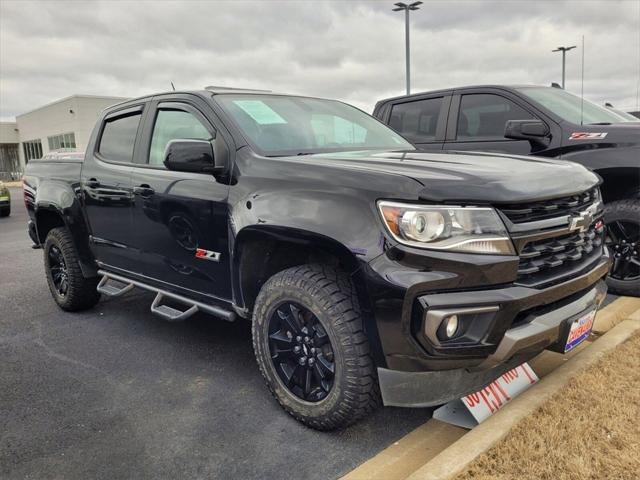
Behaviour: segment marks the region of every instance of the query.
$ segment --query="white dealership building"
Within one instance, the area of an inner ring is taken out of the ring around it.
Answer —
[[[94,125],[101,111],[111,105],[127,99],[122,97],[82,95],[72,95],[17,116],[15,122],[0,122],[0,179],[16,179],[20,177],[27,162],[32,159],[41,157],[48,152],[66,150],[83,151],[86,147]]]

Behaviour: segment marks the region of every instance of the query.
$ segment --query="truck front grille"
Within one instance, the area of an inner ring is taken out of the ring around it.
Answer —
[[[543,201],[524,204],[501,205],[500,209],[507,217],[512,222],[517,224],[577,213],[584,210],[599,198],[598,189],[597,187],[582,193],[570,196]]]
[[[603,255],[604,228],[600,219],[591,225],[586,231],[578,233],[572,233],[530,242],[525,245],[520,253],[517,283],[529,286],[535,286],[560,282],[565,279],[579,274],[590,267]]]

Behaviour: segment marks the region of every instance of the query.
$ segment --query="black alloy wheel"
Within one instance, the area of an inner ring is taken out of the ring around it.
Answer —
[[[280,379],[289,391],[301,399],[308,402],[319,402],[327,396],[333,386],[335,371],[335,361],[334,352],[328,334],[316,316],[309,310],[293,302],[285,302],[276,309],[271,317],[269,325],[269,349],[273,365]]]
[[[71,233],[64,227],[58,227],[48,231],[43,247],[44,264],[46,275],[47,283],[53,298],[60,308],[67,311],[80,311],[91,307],[99,301],[100,295],[96,289],[99,280],[97,276],[87,278],[83,275],[78,254]]]
[[[69,288],[69,274],[64,257],[60,249],[55,245],[51,245],[48,251],[49,265],[49,271],[51,276],[51,280],[57,292],[61,297],[65,297]]]
[[[380,395],[375,366],[366,334],[358,296],[352,278],[346,273],[327,265],[307,264],[292,267],[272,275],[262,286],[253,308],[252,331],[254,351],[259,368],[271,392],[284,409],[302,423],[319,430],[343,428],[366,416],[380,404]]]
[[[607,233],[606,244],[610,251],[613,257],[613,265],[610,272],[610,277],[617,280],[624,281],[636,281],[640,279],[640,223],[621,220],[617,220],[607,224]]]

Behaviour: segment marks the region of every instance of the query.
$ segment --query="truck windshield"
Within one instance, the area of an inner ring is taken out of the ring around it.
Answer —
[[[302,97],[271,95],[241,94],[221,94],[215,98],[233,118],[248,140],[263,154],[267,156],[295,155],[360,150],[415,150],[412,145],[396,133],[367,114],[349,105],[336,101]]]
[[[566,121],[576,124],[605,124],[622,123],[633,121],[610,110],[587,100],[581,100],[581,98],[571,94],[562,89],[550,87],[522,87],[516,89],[521,93],[554,113]]]

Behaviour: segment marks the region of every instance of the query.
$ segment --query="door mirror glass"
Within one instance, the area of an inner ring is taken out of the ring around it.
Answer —
[[[511,120],[506,122],[504,137],[511,139],[540,141],[549,135],[549,128],[543,121],[535,119],[537,120]]]
[[[175,171],[202,173],[213,173],[217,170],[215,166],[213,147],[210,141],[187,139],[176,139],[169,142],[166,147],[164,155],[164,164],[167,169]]]

